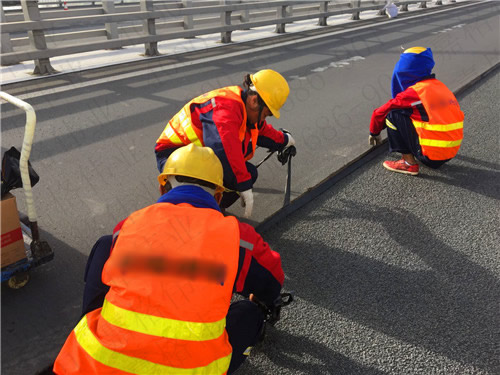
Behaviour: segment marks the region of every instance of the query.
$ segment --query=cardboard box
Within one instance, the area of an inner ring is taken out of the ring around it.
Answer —
[[[2,268],[18,261],[26,257],[24,243],[17,206],[16,197],[9,193],[2,198],[0,207],[1,213],[1,266]]]

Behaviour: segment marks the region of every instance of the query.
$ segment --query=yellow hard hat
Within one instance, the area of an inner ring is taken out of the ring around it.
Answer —
[[[261,70],[250,76],[252,82],[255,89],[271,112],[276,118],[280,118],[280,109],[286,101],[290,91],[286,79],[279,73],[270,69],[264,69],[266,70]]]
[[[179,148],[172,153],[167,160],[164,166],[163,171],[158,177],[159,184],[164,186],[168,176],[173,175],[189,177],[205,181],[213,184],[217,186],[216,192],[224,191],[223,182],[223,168],[220,161],[211,148],[198,146],[190,144]]]

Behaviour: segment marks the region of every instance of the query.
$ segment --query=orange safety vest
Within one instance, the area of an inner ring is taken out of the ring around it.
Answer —
[[[445,160],[453,158],[457,153],[460,147],[463,137],[463,125],[464,115],[460,108],[455,96],[443,83],[438,80],[433,79],[419,82],[410,87],[418,94],[420,100],[411,105],[417,108],[422,105],[428,118],[416,119],[412,117],[412,121],[418,135],[421,148],[422,154],[433,160]]]
[[[58,374],[169,374],[182,375],[205,374],[225,374],[229,367],[232,351],[225,328],[226,320],[238,267],[239,246],[240,238],[238,222],[234,217],[225,217],[215,210],[195,208],[188,204],[158,203],[133,213],[124,223],[110,257],[103,268],[102,281],[111,287],[106,296],[103,307],[87,314],[70,334],[55,362],[54,371]]]
[[[217,89],[201,95],[188,102],[168,123],[158,139],[155,143],[168,143],[178,147],[192,143],[199,146],[204,146],[202,130],[197,127],[193,126],[191,104],[203,104],[209,101],[212,108],[216,107],[216,97],[224,97],[236,101],[242,106],[243,112],[243,119],[239,129],[239,139],[242,143],[245,138],[245,134],[247,130],[247,116],[245,104],[241,97],[242,89],[238,86],[231,86],[223,88]],[[252,148],[252,152],[245,157],[245,161],[251,159],[254,155],[257,143],[258,133],[258,128],[251,129]]]

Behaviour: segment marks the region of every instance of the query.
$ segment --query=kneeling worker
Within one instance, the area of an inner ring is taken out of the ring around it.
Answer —
[[[414,47],[404,51],[394,69],[392,80],[392,99],[374,111],[371,120],[369,142],[371,146],[381,143],[381,131],[387,126],[390,151],[402,153],[402,159],[395,161],[386,161],[382,164],[386,169],[396,172],[413,175],[417,175],[419,171],[417,160],[430,168],[438,168],[457,154],[463,138],[463,124],[464,116],[454,95],[448,88],[431,73],[434,63],[432,52],[430,48]]]
[[[284,279],[280,258],[251,226],[240,222],[234,217],[224,217],[218,206],[223,190],[223,168],[218,158],[210,148],[191,144],[176,150],[171,154],[158,178],[163,193],[157,203],[135,212],[116,226],[113,236],[101,237],[92,250],[85,274],[86,283],[84,295],[83,317],[67,339],[55,362],[54,373],[61,374],[223,374],[234,372],[245,360],[251,347],[257,343],[264,324],[264,313],[261,307],[247,299],[231,303],[233,292],[252,298],[251,294],[270,307],[279,295]]]

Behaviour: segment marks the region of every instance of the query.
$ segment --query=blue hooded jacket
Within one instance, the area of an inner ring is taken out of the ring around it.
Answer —
[[[431,49],[427,48],[419,53],[420,47],[414,47],[406,50],[401,54],[400,59],[396,64],[393,72],[391,85],[392,97],[393,99],[401,92],[425,78],[430,76],[435,63],[433,57]]]

